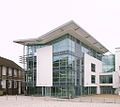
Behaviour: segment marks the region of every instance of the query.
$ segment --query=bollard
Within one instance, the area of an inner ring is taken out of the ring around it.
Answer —
[[[17,99],[17,93],[16,95],[16,101]]]
[[[81,101],[81,96],[80,98],[80,103]]]
[[[6,95],[6,100],[8,100],[8,95]]]
[[[91,101],[92,103],[92,99],[91,97]]]
[[[33,94],[31,97],[31,100],[33,100]]]
[[[116,103],[116,99],[114,99],[114,103]]]
[[[105,102],[105,97],[104,99],[104,104]]]

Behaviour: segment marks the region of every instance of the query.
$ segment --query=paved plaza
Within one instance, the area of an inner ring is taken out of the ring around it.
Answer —
[[[24,96],[0,96],[0,107],[120,107],[120,103],[119,102],[113,103],[115,102],[110,103],[112,102],[100,102],[101,100],[98,102],[94,102],[96,101],[92,99],[91,101],[91,98],[86,97],[82,98],[82,96],[80,100],[80,98],[70,99],[62,99],[47,97],[40,97]]]

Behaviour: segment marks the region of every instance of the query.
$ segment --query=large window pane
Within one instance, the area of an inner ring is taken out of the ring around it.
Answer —
[[[12,88],[12,81],[10,79],[8,82],[8,88]]]
[[[111,75],[100,75],[100,82],[101,84],[105,84],[110,83],[110,84],[113,83],[113,76]]]
[[[95,83],[95,75],[91,75],[91,83]]]
[[[2,68],[2,75],[6,75],[7,69],[4,65]]]
[[[95,64],[91,63],[91,71],[94,72],[95,72],[95,68],[96,68]]]
[[[6,88],[6,80],[2,80],[1,84],[2,86],[2,88]]]
[[[8,72],[9,76],[12,76],[12,68],[9,68],[9,74]]]
[[[103,72],[114,72],[115,70],[115,55],[107,55],[103,56],[102,60],[103,62]]]

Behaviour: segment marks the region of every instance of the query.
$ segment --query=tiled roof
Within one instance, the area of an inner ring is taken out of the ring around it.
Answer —
[[[21,70],[23,69],[13,61],[2,57],[0,57],[0,65],[2,65],[8,67],[15,68]]]

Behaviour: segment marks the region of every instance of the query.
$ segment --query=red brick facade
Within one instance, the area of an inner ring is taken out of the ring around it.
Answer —
[[[6,94],[10,95],[23,94],[24,92],[24,88],[23,83],[24,85],[23,81],[24,79],[23,75],[24,71],[22,69],[10,67],[7,66],[7,67],[3,65],[0,65],[0,91],[3,91],[5,95]],[[2,74],[3,70],[3,66],[4,67],[8,68],[6,70],[6,75],[4,75]],[[9,68],[13,69],[12,70],[12,76],[9,75]],[[3,86],[3,81],[2,83],[3,80],[6,81],[6,85],[5,86],[4,84],[5,88],[1,86]],[[17,76],[14,76],[14,70],[18,71],[17,72]],[[17,84],[15,88],[15,82],[14,84],[15,80]],[[11,86],[9,82],[9,81],[11,81]],[[19,74],[20,71],[20,76]],[[10,86],[12,87],[9,87]]]

